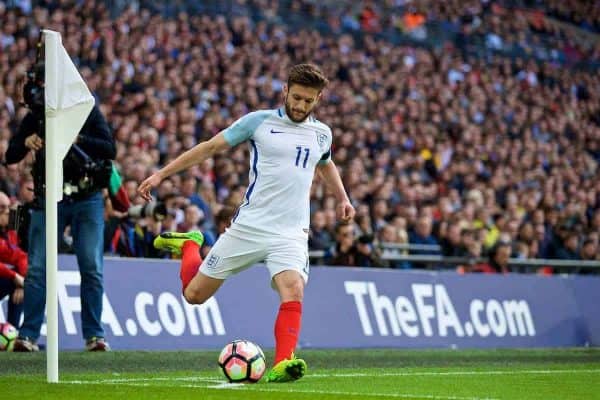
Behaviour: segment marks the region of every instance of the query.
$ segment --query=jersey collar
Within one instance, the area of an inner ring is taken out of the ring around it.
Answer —
[[[285,106],[282,106],[277,109],[278,116],[283,119],[287,122],[297,125],[303,124],[309,122],[314,122],[315,118],[313,117],[312,113],[302,122],[299,123],[291,120],[287,115],[286,111],[285,110]]]

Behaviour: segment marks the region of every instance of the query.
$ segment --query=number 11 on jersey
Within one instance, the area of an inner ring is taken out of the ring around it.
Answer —
[[[310,148],[304,148],[304,149],[300,146],[296,146],[297,153],[295,166],[299,166],[300,161],[303,149],[305,154],[302,164],[302,168],[306,168],[308,159],[309,158]]]

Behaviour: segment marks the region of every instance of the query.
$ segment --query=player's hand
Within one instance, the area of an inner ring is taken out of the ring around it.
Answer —
[[[344,201],[340,203],[339,203],[336,208],[337,216],[341,221],[347,222],[353,219],[355,215],[355,210],[351,203],[348,201]]]
[[[22,288],[15,288],[12,295],[12,302],[15,304],[20,304],[23,302],[24,296],[24,289]]]
[[[30,149],[31,150],[36,151],[40,150],[43,146],[43,141],[38,135],[34,133],[26,138],[24,143],[26,147]]]
[[[160,177],[157,173],[155,173],[143,181],[138,188],[137,191],[145,201],[152,201],[152,196],[150,193],[151,190],[159,185],[162,179]]]

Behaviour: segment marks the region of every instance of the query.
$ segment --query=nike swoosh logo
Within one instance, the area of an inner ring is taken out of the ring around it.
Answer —
[[[270,133],[273,134],[284,133],[284,131],[276,131],[272,129],[271,129]]]

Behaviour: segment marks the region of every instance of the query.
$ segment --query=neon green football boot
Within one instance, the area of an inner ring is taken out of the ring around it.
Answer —
[[[203,233],[197,231],[184,232],[186,233],[174,232],[163,232],[154,239],[153,245],[156,249],[161,250],[168,251],[178,256],[180,256],[182,252],[182,248],[184,243],[189,240],[196,242],[201,247],[204,241]]]
[[[294,381],[300,379],[306,374],[307,368],[306,362],[302,359],[296,358],[292,353],[291,359],[286,359],[279,362],[271,369],[267,375],[267,382],[275,382],[280,383]]]

